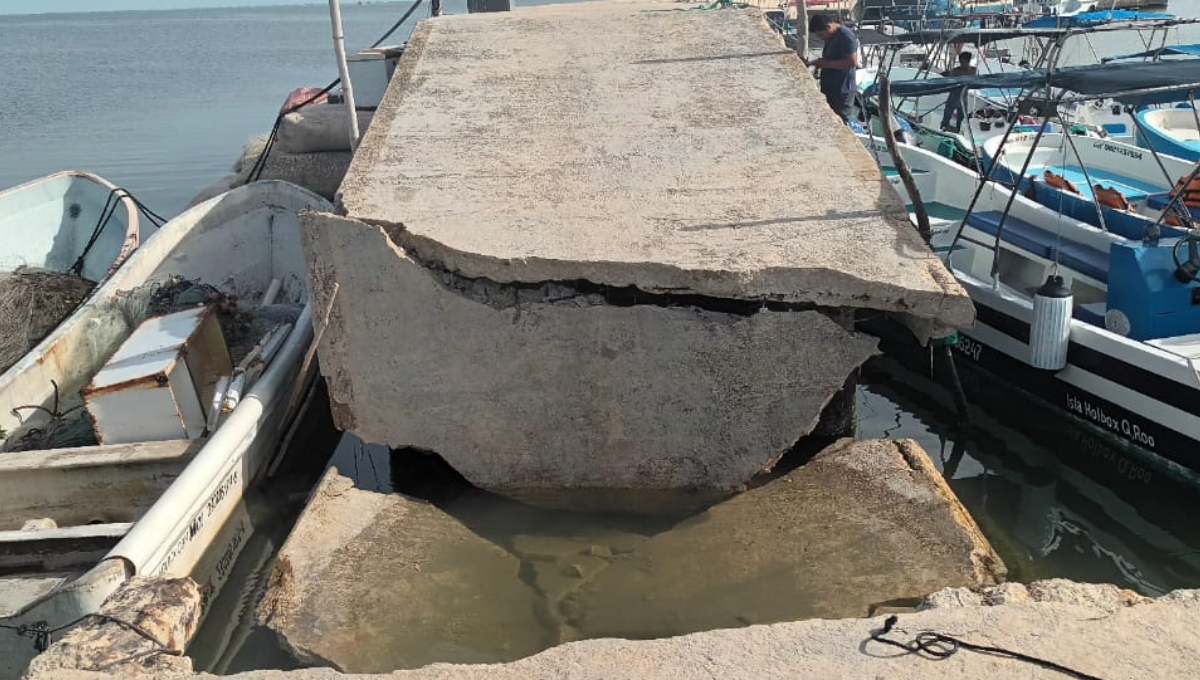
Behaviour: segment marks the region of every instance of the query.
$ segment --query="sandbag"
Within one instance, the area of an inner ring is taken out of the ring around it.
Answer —
[[[264,180],[283,180],[305,188],[329,200],[335,200],[335,196],[349,167],[352,156],[351,151],[311,153],[304,154],[282,153],[276,149],[270,154],[259,179]]]
[[[345,104],[321,104],[306,107],[298,111],[284,116],[278,129],[274,151],[286,153],[310,153],[330,151],[350,151],[349,124]],[[373,111],[357,111],[360,133],[365,133],[373,117]]]

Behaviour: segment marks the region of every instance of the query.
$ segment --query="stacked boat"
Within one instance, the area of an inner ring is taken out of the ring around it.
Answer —
[[[1051,132],[1041,125],[1034,132],[1009,132],[982,144],[982,173],[921,148],[901,143],[898,147],[934,220],[933,245],[976,304],[979,323],[957,339],[959,355],[1018,384],[1023,389],[1141,451],[1155,454],[1172,469],[1189,475],[1200,469],[1197,445],[1200,441],[1200,232],[1194,229],[1200,208],[1197,164],[1123,142]],[[988,89],[1000,82],[1041,94],[1043,104],[1090,97],[1113,97],[1125,107],[1155,107],[1190,98],[1200,87],[1200,60],[1117,63],[1013,75],[959,78],[956,87]],[[882,139],[861,135],[888,175],[895,175],[895,164]],[[894,82],[893,91],[902,94],[936,94],[940,85],[931,81]],[[893,183],[912,204],[897,177]]]
[[[0,378],[0,677],[17,676],[48,641],[94,612],[119,585],[135,575],[192,576],[214,598],[251,529],[242,505],[243,492],[264,474],[292,422],[304,391],[314,377],[310,354],[313,338],[298,214],[307,209],[332,210],[327,200],[284,182],[255,182],[207,200],[153,230],[148,210],[125,191],[84,173],[62,173],[0,194],[0,229],[8,233],[0,260],[5,271],[33,265],[61,275],[79,275],[94,283],[81,303]]]

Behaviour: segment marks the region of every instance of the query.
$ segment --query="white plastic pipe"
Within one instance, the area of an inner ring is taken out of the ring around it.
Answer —
[[[329,0],[329,4],[335,52],[338,64],[349,120],[352,151],[356,150],[360,136],[357,113],[345,50],[343,28],[341,15],[340,0]]]

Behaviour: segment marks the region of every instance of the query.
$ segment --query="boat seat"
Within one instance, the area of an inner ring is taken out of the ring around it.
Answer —
[[[1107,310],[1105,302],[1098,302],[1075,305],[1073,312],[1073,317],[1078,320],[1100,328],[1105,328],[1105,322],[1104,317]]]
[[[1050,168],[1056,173],[1061,175],[1079,187],[1082,194],[1090,200],[1094,200],[1092,184],[1099,184],[1105,187],[1117,190],[1132,202],[1146,199],[1151,194],[1158,192],[1160,188],[1101,168],[1088,168],[1088,172],[1084,173],[1083,168],[1079,166]],[[1091,184],[1087,183],[1090,177]]]
[[[1109,261],[1108,254],[1081,244],[1067,242],[1059,244],[1059,238],[1052,232],[1009,215],[1004,221],[1002,240],[1044,259],[1054,261],[1101,282],[1107,282]],[[994,237],[999,232],[1002,215],[999,211],[987,211],[969,214],[966,223]]]

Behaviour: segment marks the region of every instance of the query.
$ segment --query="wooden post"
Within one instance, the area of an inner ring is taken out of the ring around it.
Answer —
[[[917,220],[917,229],[928,246],[931,240],[931,229],[928,215],[911,172],[899,149],[899,145],[895,133],[895,129],[890,100],[890,80],[886,73],[879,76],[879,106],[882,125],[886,142],[894,164],[913,204]]]

